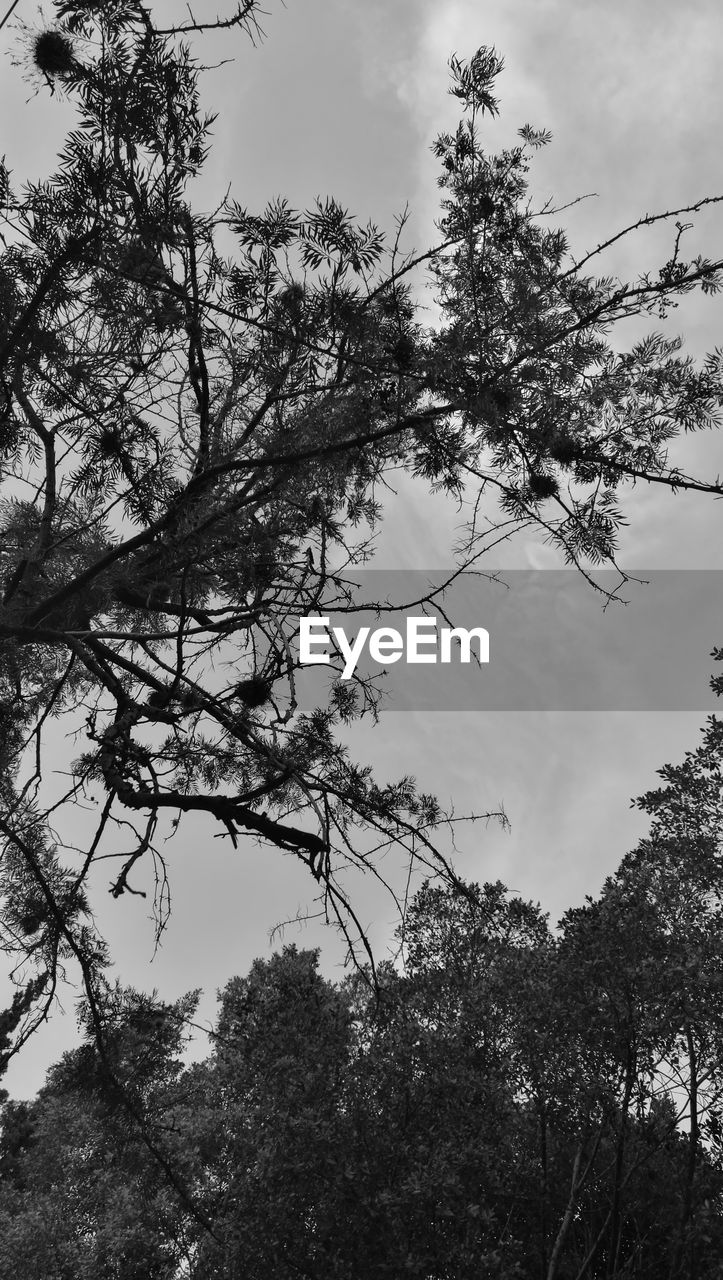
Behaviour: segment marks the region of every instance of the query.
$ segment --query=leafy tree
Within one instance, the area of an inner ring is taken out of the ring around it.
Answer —
[[[306,715],[297,711],[298,658],[292,645],[298,616],[356,604],[344,572],[366,554],[359,526],[378,519],[380,483],[398,465],[453,493],[470,484],[499,492],[502,511],[491,541],[531,522],[545,530],[572,562],[614,561],[619,488],[632,479],[720,494],[720,485],[681,475],[666,459],[675,433],[717,424],[721,398],[721,353],[697,366],[657,333],[621,355],[605,339],[617,320],[631,314],[661,316],[683,293],[718,289],[721,263],[683,257],[681,225],[661,272],[627,283],[589,275],[605,245],[574,263],[564,240],[527,202],[529,153],[548,139],[526,125],[519,146],[493,157],[481,145],[480,120],[497,112],[493,83],[502,63],[491,49],[451,65],[454,92],[465,113],[457,133],[437,139],[443,207],[440,244],[412,258],[328,197],[301,214],[280,198],[254,214],[229,197],[214,213],[193,211],[186,187],[203,170],[211,121],[200,111],[197,62],[184,38],[211,26],[254,30],[257,4],[246,0],[228,17],[161,28],[140,0],[57,0],[52,25],[30,36],[32,70],[75,102],[78,117],[49,180],[16,189],[1,171],[4,249],[0,262],[0,438],[2,455],[0,663],[4,948],[26,975],[25,997],[5,1018],[16,1048],[49,1010],[64,965],[78,964],[100,1034],[106,949],[89,917],[91,875],[101,855],[119,858],[112,894],[144,892],[141,865],[152,864],[160,932],[169,896],[158,833],[190,811],[207,813],[234,843],[246,832],[304,860],[317,881],[327,913],[340,921],[352,946],[366,943],[338,874],[348,866],[367,867],[392,844],[451,883],[455,878],[433,836],[444,815],[408,778],[383,785],[339,743],[339,725],[376,707],[373,687],[333,683],[327,702]],[[86,736],[65,795],[58,796],[42,773],[48,726],[57,717]],[[414,301],[414,272],[428,267],[444,318],[437,328],[424,327]],[[63,826],[80,797],[97,806],[97,827],[79,856]],[[473,527],[462,562],[471,563],[491,543]],[[659,218],[687,217],[705,201]]]
[[[256,961],[246,979],[233,979],[222,992],[214,1055],[207,1068],[203,1097],[213,1137],[207,1173],[212,1198],[206,1209],[215,1233],[200,1240],[194,1274],[201,1278],[238,1276],[346,1275],[345,1231],[352,1233],[356,1199],[345,1079],[353,1043],[349,1003],[344,993],[318,974],[318,953],[289,947],[268,962]]]
[[[180,1127],[187,1117],[187,1087],[180,1084],[185,1026],[195,1007],[195,995],[165,1007],[135,992],[116,989],[106,998],[103,1045],[100,1051],[89,1019],[85,1042],[52,1067],[36,1100],[29,1104],[9,1104],[4,1108],[0,1160],[2,1179],[0,1190],[0,1271],[9,1279],[47,1280],[51,1276],[69,1280],[118,1280],[172,1280],[188,1257],[194,1206],[187,1189],[196,1175],[197,1149],[192,1146],[193,1126]],[[141,1123],[128,1127],[129,1098]],[[159,1142],[166,1153],[166,1168],[158,1161]],[[170,1180],[168,1159],[174,1163]]]
[[[721,723],[713,716],[706,725],[701,746],[677,766],[660,770],[667,785],[640,798],[638,804],[652,816],[650,832],[606,883],[599,899],[567,913],[562,922],[546,1016],[550,1035],[574,1063],[575,1110],[564,1099],[564,1113],[570,1140],[558,1177],[569,1184],[569,1214],[562,1218],[553,1247],[549,1275],[564,1274],[566,1252],[578,1251],[577,1275],[618,1274],[705,1276],[715,1274],[719,1226],[711,1227],[710,1206],[720,1204],[720,991],[723,974],[721,939]],[[666,1236],[661,1239],[661,1215],[648,1212],[651,1187],[667,1183]]]
[[[85,1002],[85,1043],[50,1071],[44,1089],[32,1104],[5,1103],[0,1140],[0,1270],[9,1276],[190,1276],[195,1280],[307,1276],[340,1280],[397,1276],[560,1280],[636,1276],[643,1280],[713,1280],[719,1273],[723,1234],[723,1161],[720,991],[723,980],[719,826],[721,721],[709,720],[699,749],[661,771],[663,786],[638,802],[653,815],[649,834],[606,882],[599,897],[567,912],[554,932],[540,910],[497,885],[423,886],[405,914],[400,966],[380,966],[376,996],[358,970],[336,985],[318,973],[318,953],[289,948],[226,984],[208,1059],[185,1069],[180,1060],[184,1027],[194,1013],[195,995],[167,1008],[120,988],[104,992],[102,1036],[96,1035],[91,1002]]]

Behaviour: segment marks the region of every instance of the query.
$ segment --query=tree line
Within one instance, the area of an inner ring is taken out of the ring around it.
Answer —
[[[168,1004],[116,984],[104,993],[105,1038],[99,1048],[87,1002],[81,1012],[84,1040],[51,1068],[37,1098],[28,1102],[5,1102],[0,1140],[0,1273],[9,1280],[149,1280],[313,1277],[319,1280],[373,1280],[407,1275],[432,1280],[624,1277],[714,1280],[723,1250],[723,867],[720,832],[720,768],[723,722],[710,718],[698,748],[679,766],[662,769],[663,785],[637,802],[651,817],[649,832],[595,897],[566,912],[555,930],[540,909],[497,884],[423,885],[407,911],[397,962],[379,965],[377,993],[358,970],[335,982],[320,970],[319,953],[290,945],[224,986],[206,1058],[189,1066],[182,1055],[199,992]],[[129,1099],[138,1125],[128,1125]]]

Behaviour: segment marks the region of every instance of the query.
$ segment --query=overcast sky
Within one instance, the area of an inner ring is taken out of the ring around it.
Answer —
[[[209,208],[231,182],[236,199],[253,210],[280,193],[302,209],[318,194],[332,193],[355,213],[392,231],[395,217],[409,204],[408,248],[428,245],[437,211],[434,162],[428,149],[437,131],[456,125],[455,100],[447,96],[449,54],[468,57],[482,44],[495,45],[506,64],[498,82],[502,117],[488,126],[491,150],[512,143],[524,122],[552,130],[553,142],[533,162],[533,192],[541,205],[551,195],[559,205],[587,193],[598,193],[563,216],[575,248],[590,247],[644,213],[671,208],[723,191],[721,149],[723,11],[715,0],[690,0],[684,7],[664,0],[484,0],[287,0],[266,0],[265,39],[255,48],[240,37],[209,40],[203,61],[236,60],[206,73],[203,85],[207,107],[218,112],[214,148],[195,203]],[[381,778],[412,772],[458,814],[504,806],[512,827],[508,834],[491,825],[456,830],[460,874],[479,881],[500,878],[521,895],[540,901],[553,917],[595,891],[647,827],[629,800],[655,784],[655,770],[698,744],[701,712],[387,712],[377,728],[362,726],[349,736],[358,755],[373,762]],[[169,852],[175,912],[154,963],[148,909],[138,898],[100,899],[99,921],[108,931],[122,979],[172,998],[192,987],[204,987],[203,1016],[213,1016],[215,990],[270,949],[269,929],[310,902],[307,879],[291,858],[250,843],[236,853],[195,818]],[[629,570],[721,568],[721,506],[706,497],[676,496],[648,487],[626,495],[632,520],[623,540],[621,563]],[[0,79],[1,148],[18,181],[47,174],[69,113],[43,90],[36,97],[7,58]],[[378,555],[380,567],[447,568],[460,512],[402,481],[396,497],[390,495]],[[5,1085],[17,1096],[34,1092],[46,1066],[73,1037],[72,1018],[57,1019],[12,1067]],[[699,297],[673,312],[674,325],[698,354],[721,343],[722,301]],[[381,956],[394,923],[392,907],[370,888],[358,887],[363,919]],[[652,236],[622,247],[609,269],[632,273],[668,256],[666,242]],[[489,568],[553,568],[560,564],[549,548],[523,537]],[[720,438],[711,434],[688,443],[680,461],[710,478],[723,470]],[[723,257],[720,211],[698,218],[689,248]],[[313,928],[287,931],[286,939],[322,947],[328,973],[338,973],[343,951],[333,937]],[[692,626],[690,661],[705,670],[708,652],[723,636]],[[17,55],[18,30],[9,24],[0,37]],[[33,9],[22,0],[17,13],[34,23]]]

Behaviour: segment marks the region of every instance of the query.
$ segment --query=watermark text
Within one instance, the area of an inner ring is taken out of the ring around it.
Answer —
[[[372,661],[385,665],[403,660],[411,664],[448,664],[454,661],[468,663],[474,659],[480,663],[489,663],[489,634],[485,628],[443,627],[438,629],[435,617],[422,616],[406,618],[405,634],[392,627],[371,628],[364,625],[352,639],[348,638],[343,627],[331,627],[328,617],[300,617],[299,622],[300,661],[304,665],[331,663],[330,648],[335,648],[345,662],[340,679],[347,680],[352,677],[366,647]]]

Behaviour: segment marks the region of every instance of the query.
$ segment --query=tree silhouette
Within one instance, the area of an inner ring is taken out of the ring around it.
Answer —
[[[583,570],[592,560],[613,563],[622,483],[637,479],[719,495],[721,486],[669,468],[666,449],[673,435],[718,422],[723,357],[715,352],[698,369],[671,341],[654,334],[621,356],[606,343],[606,331],[625,315],[659,315],[690,289],[716,290],[721,263],[682,258],[682,218],[710,201],[643,220],[676,222],[670,259],[657,275],[625,283],[586,274],[621,232],[575,263],[564,240],[526,201],[528,156],[547,136],[525,126],[519,146],[494,157],[481,148],[480,119],[498,110],[492,88],[502,63],[492,49],[451,64],[453,90],[466,114],[456,133],[436,140],[443,202],[439,245],[413,257],[354,219],[331,197],[300,214],[281,198],[254,214],[229,196],[215,212],[194,211],[186,192],[208,153],[211,120],[200,112],[197,61],[182,37],[216,27],[256,34],[257,4],[248,0],[229,16],[162,29],[139,0],[66,1],[31,46],[31,64],[76,104],[77,118],[51,178],[16,191],[1,169],[4,251],[0,259],[0,445],[2,456],[0,659],[4,948],[23,972],[25,997],[10,1018],[17,1048],[49,1009],[65,965],[78,964],[100,1035],[106,948],[90,917],[90,878],[101,857],[118,858],[111,894],[145,893],[144,865],[151,863],[160,932],[169,900],[159,834],[191,812],[206,813],[233,843],[248,833],[305,862],[353,948],[368,946],[339,874],[351,865],[378,871],[378,857],[391,847],[454,884],[454,874],[435,835],[446,815],[407,778],[383,784],[340,744],[339,725],[375,709],[377,693],[369,682],[331,683],[327,701],[309,713],[298,711],[299,660],[293,642],[299,616],[359,607],[346,571],[367,554],[362,528],[380,518],[379,493],[388,469],[402,466],[439,489],[497,491],[502,507],[493,531],[472,525],[460,564],[471,565],[496,541],[533,522]],[[55,719],[85,737],[62,795],[47,777],[46,740]],[[443,315],[438,327],[423,325],[412,285],[428,269]],[[95,830],[78,850],[70,830],[80,800],[95,813]]]

